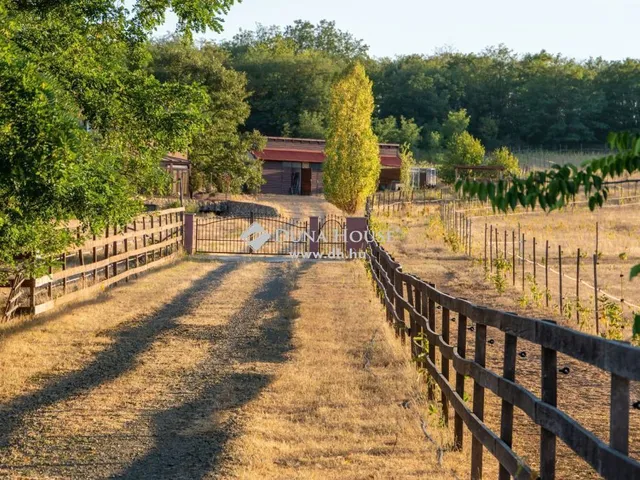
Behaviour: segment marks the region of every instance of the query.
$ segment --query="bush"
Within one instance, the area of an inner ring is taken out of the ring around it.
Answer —
[[[493,151],[490,156],[487,163],[489,165],[501,166],[505,167],[505,172],[514,175],[519,175],[520,173],[519,161],[517,157],[511,153],[507,147],[502,147]]]
[[[441,169],[441,176],[443,181],[451,183],[455,180],[455,165],[464,165],[477,166],[483,164],[485,153],[485,149],[481,142],[466,131],[455,135],[447,142],[447,151],[445,155],[445,162]]]

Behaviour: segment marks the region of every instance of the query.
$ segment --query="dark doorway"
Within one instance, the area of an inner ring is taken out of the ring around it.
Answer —
[[[303,168],[302,171],[301,194],[304,195],[311,195],[312,185],[312,172],[311,168]]]

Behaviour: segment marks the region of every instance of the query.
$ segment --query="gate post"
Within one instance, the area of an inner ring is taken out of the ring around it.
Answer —
[[[196,246],[197,227],[196,216],[195,214],[185,214],[184,219],[184,244],[186,252],[190,255],[196,253],[197,244]]]
[[[309,219],[309,237],[310,235],[309,244],[309,252],[313,254],[319,253],[319,216],[311,216]]]
[[[367,230],[368,232],[367,219],[364,217],[351,217],[346,219],[346,250],[348,259],[355,259],[359,258],[359,252],[363,252],[366,251],[367,243]]]

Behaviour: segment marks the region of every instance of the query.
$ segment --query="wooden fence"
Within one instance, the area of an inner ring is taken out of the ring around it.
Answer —
[[[640,350],[627,344],[589,335],[560,326],[551,321],[539,320],[478,306],[468,301],[450,296],[412,275],[403,272],[401,266],[377,242],[371,242],[367,256],[374,281],[386,310],[387,318],[403,341],[409,336],[412,353],[419,368],[424,369],[440,389],[443,418],[447,423],[449,406],[454,410],[454,444],[462,449],[464,425],[472,435],[471,458],[471,480],[482,479],[484,449],[491,453],[500,463],[499,480],[537,478],[530,466],[512,450],[514,407],[520,408],[535,424],[541,427],[539,454],[541,480],[555,479],[557,437],[606,479],[640,479],[640,463],[628,456],[629,442],[630,381],[640,380]],[[605,443],[563,411],[557,408],[557,352],[611,373],[610,410],[610,445]],[[518,339],[539,345],[541,349],[541,399],[515,381]],[[502,376],[486,368],[487,327],[493,327],[505,333]],[[500,433],[493,432],[483,421],[487,388],[502,400]],[[465,403],[465,376],[473,380],[473,405],[471,410]],[[468,330],[475,330],[474,358],[466,356]],[[457,315],[457,340],[455,348],[450,340],[451,315]],[[455,387],[450,382],[450,366],[455,374]],[[435,399],[434,387],[429,383],[429,397]],[[423,345],[427,345],[427,355],[418,356]],[[441,322],[436,322],[436,313],[441,310]],[[440,368],[436,358],[440,354]]]
[[[90,297],[108,286],[171,260],[183,249],[184,208],[175,208],[149,213],[138,217],[130,224],[122,229],[107,228],[103,236],[94,236],[72,251],[68,251],[60,255],[58,266],[50,268],[48,275],[34,279],[20,279],[20,284],[14,279],[13,285],[19,287],[12,290],[10,313],[32,314],[36,315],[76,299]],[[21,299],[18,304],[16,296]]]

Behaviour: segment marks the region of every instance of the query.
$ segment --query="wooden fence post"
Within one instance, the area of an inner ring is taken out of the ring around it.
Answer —
[[[415,342],[415,337],[420,334],[420,328],[419,319],[414,319],[413,322],[411,344],[412,344],[411,351],[415,358],[419,352],[417,346]],[[414,293],[414,305],[416,312],[420,313],[422,309],[422,293],[417,285]]]
[[[124,250],[127,254],[129,250],[128,245],[128,239],[126,236],[128,232],[128,226],[125,226],[124,229],[125,239],[123,240],[124,242]],[[129,262],[129,256],[127,255],[125,263],[125,271],[127,271],[128,272],[130,267]],[[129,280],[129,276],[127,274],[126,278],[126,282],[130,281]]]
[[[543,402],[555,407],[557,404],[557,354],[555,350],[544,347],[542,347],[541,361],[542,363],[542,387],[541,398]],[[541,428],[540,451],[540,478],[546,480],[554,480],[555,476],[556,444],[556,438],[554,434],[544,428]]]
[[[394,278],[394,284],[397,295],[395,292],[393,296],[395,304],[396,313],[402,326],[401,326],[394,322],[396,325],[396,336],[400,336],[402,344],[404,345],[406,341],[406,327],[404,323],[404,309],[400,301],[399,297],[403,297],[404,293],[403,286],[403,281],[399,272],[395,271]]]
[[[448,309],[442,306],[442,337],[445,343],[449,344],[450,340],[450,313]],[[449,422],[449,408],[445,392],[443,389],[441,392],[442,414],[444,424],[448,426]],[[441,357],[442,373],[448,382],[450,382],[449,375],[449,360],[441,353]]]
[[[137,254],[138,246],[138,237],[137,230],[138,232],[137,225],[137,219],[134,219],[133,225],[134,233],[135,231],[134,242],[134,250],[136,251],[135,262],[134,264],[136,269],[139,265],[139,255]]]
[[[62,272],[66,271],[67,259],[66,253],[63,253],[61,257],[62,257]],[[67,279],[65,275],[62,282],[63,286],[63,295],[65,295],[67,291]]]
[[[49,266],[48,270],[49,274],[49,280],[47,286],[47,290],[48,298],[49,300],[53,300],[53,270],[52,266]]]
[[[508,380],[515,381],[516,369],[517,336],[509,334],[505,334],[503,368],[503,377]],[[512,403],[502,399],[501,414],[501,423],[500,438],[510,447],[512,446],[513,436],[513,414],[514,408]],[[504,466],[500,465],[499,474],[499,480],[510,480],[511,476]]]
[[[610,424],[610,446],[625,455],[629,454],[629,416],[630,394],[629,387],[630,383],[628,379],[612,373],[611,380]]]
[[[466,352],[466,342],[467,322],[466,316],[459,314],[458,319],[457,346],[457,352],[460,357],[465,358]],[[464,425],[462,417],[456,412],[454,419],[454,448],[460,451],[463,447],[463,438],[464,434],[463,429]],[[456,371],[456,393],[464,402],[465,379],[465,375]]]
[[[471,466],[471,480],[481,480],[483,467],[483,443],[474,435],[472,439]],[[475,325],[476,334],[475,337],[475,355],[474,359],[477,364],[484,367],[486,358],[486,325],[477,323]],[[484,388],[474,379],[473,402],[473,412],[482,422],[484,415]]]
[[[428,318],[429,326],[432,331],[436,332],[435,303],[433,299],[430,296],[428,299]],[[435,366],[436,364],[436,348],[433,342],[429,342],[429,358],[431,362]],[[429,400],[435,400],[434,383],[433,379],[428,386],[428,396]],[[435,284],[429,284],[432,288],[436,288]]]
[[[155,223],[155,219],[153,215],[150,216],[151,229],[154,229]],[[155,261],[155,249],[151,249],[151,262]],[[153,246],[156,242],[155,241],[155,233],[151,233],[151,243]]]
[[[113,255],[116,256],[118,255],[118,243],[116,239],[113,243]],[[113,264],[113,269],[114,275],[115,277],[118,273],[118,261],[116,260]],[[117,228],[115,225],[113,231],[115,237],[116,235],[117,237]]]

